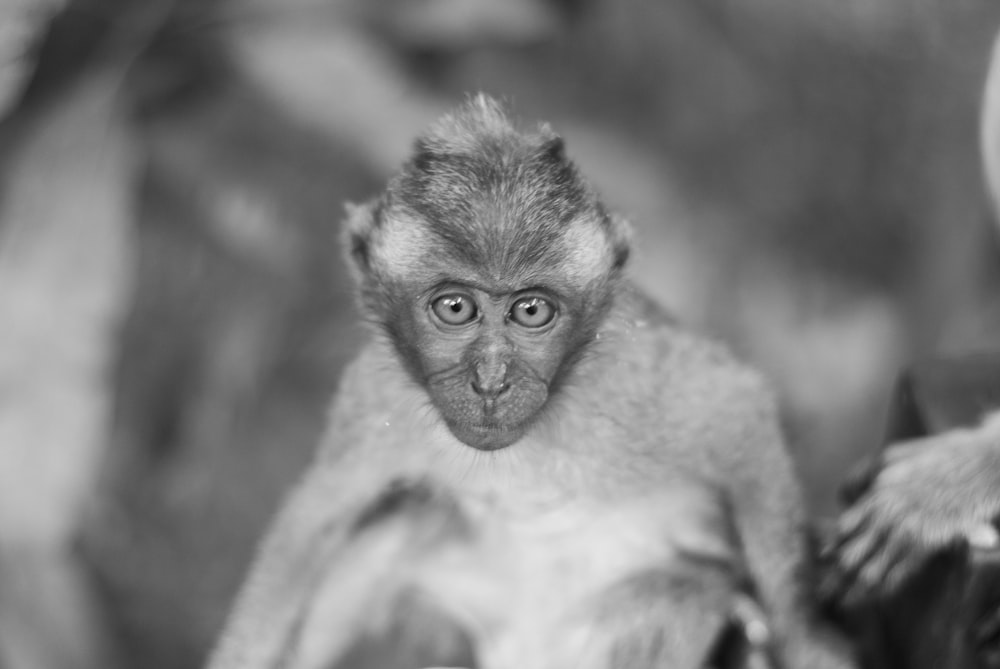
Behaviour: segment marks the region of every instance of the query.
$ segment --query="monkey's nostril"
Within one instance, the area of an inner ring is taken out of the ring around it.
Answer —
[[[510,384],[505,381],[501,381],[496,383],[488,383],[482,384],[474,379],[471,383],[473,390],[479,395],[485,398],[494,399],[507,392],[510,388]]]

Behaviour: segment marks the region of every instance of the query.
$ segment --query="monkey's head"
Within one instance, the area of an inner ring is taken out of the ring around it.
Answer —
[[[544,125],[532,133],[517,132],[495,101],[480,95],[453,114],[446,116],[417,140],[413,154],[379,199],[349,211],[346,242],[360,287],[363,308],[388,335],[408,372],[426,391],[452,433],[465,444],[484,451],[502,448],[517,442],[533,424],[592,341],[613,300],[629,250],[626,222],[608,213],[565,155],[562,140]]]

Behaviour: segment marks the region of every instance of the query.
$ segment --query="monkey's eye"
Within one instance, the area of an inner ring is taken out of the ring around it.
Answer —
[[[473,299],[467,295],[457,293],[439,296],[431,304],[431,309],[435,317],[444,324],[450,326],[465,325],[475,320],[478,315],[478,309]]]
[[[526,328],[540,328],[550,323],[555,316],[556,310],[552,303],[541,297],[533,296],[518,299],[513,305],[510,311],[510,318],[519,325]]]

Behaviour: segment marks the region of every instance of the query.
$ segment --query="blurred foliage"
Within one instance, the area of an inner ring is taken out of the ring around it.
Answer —
[[[980,90],[1000,10],[991,0],[756,0],[173,0],[74,0],[46,23],[28,74],[0,130],[0,146],[18,146],[95,73],[116,74],[125,121],[139,163],[128,190],[134,275],[116,345],[115,371],[103,390],[116,406],[95,507],[83,531],[82,547],[123,666],[167,668],[198,666],[220,624],[266,520],[310,456],[340,369],[363,337],[336,241],[343,202],[373,195],[424,125],[475,89],[507,97],[521,117],[550,120],[611,203],[633,217],[639,233],[636,279],[688,321],[721,337],[774,376],[816,511],[828,511],[837,481],[853,460],[876,445],[892,375],[906,360],[946,339],[968,346],[985,301],[996,297],[996,248],[980,174],[976,131]],[[15,153],[5,153],[5,186],[24,167]]]

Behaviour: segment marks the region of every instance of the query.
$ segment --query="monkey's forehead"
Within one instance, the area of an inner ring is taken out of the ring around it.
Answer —
[[[383,272],[397,279],[419,282],[450,276],[456,280],[475,278],[481,284],[516,287],[547,284],[552,286],[581,287],[606,276],[615,264],[615,250],[600,222],[586,216],[573,219],[555,228],[539,230],[513,222],[499,223],[495,220],[469,221],[463,226],[434,226],[412,212],[398,212],[387,215],[375,233],[371,247],[372,259]]]
[[[437,282],[445,278],[477,284],[501,292],[534,286],[547,286],[567,291],[582,289],[596,280],[606,278],[615,263],[615,250],[600,221],[588,216],[582,216],[543,230],[515,221],[497,221],[498,212],[481,220],[467,220],[464,225],[433,226],[413,211],[397,210],[386,215],[374,236],[371,249],[372,259],[384,273],[395,279],[415,283]]]

